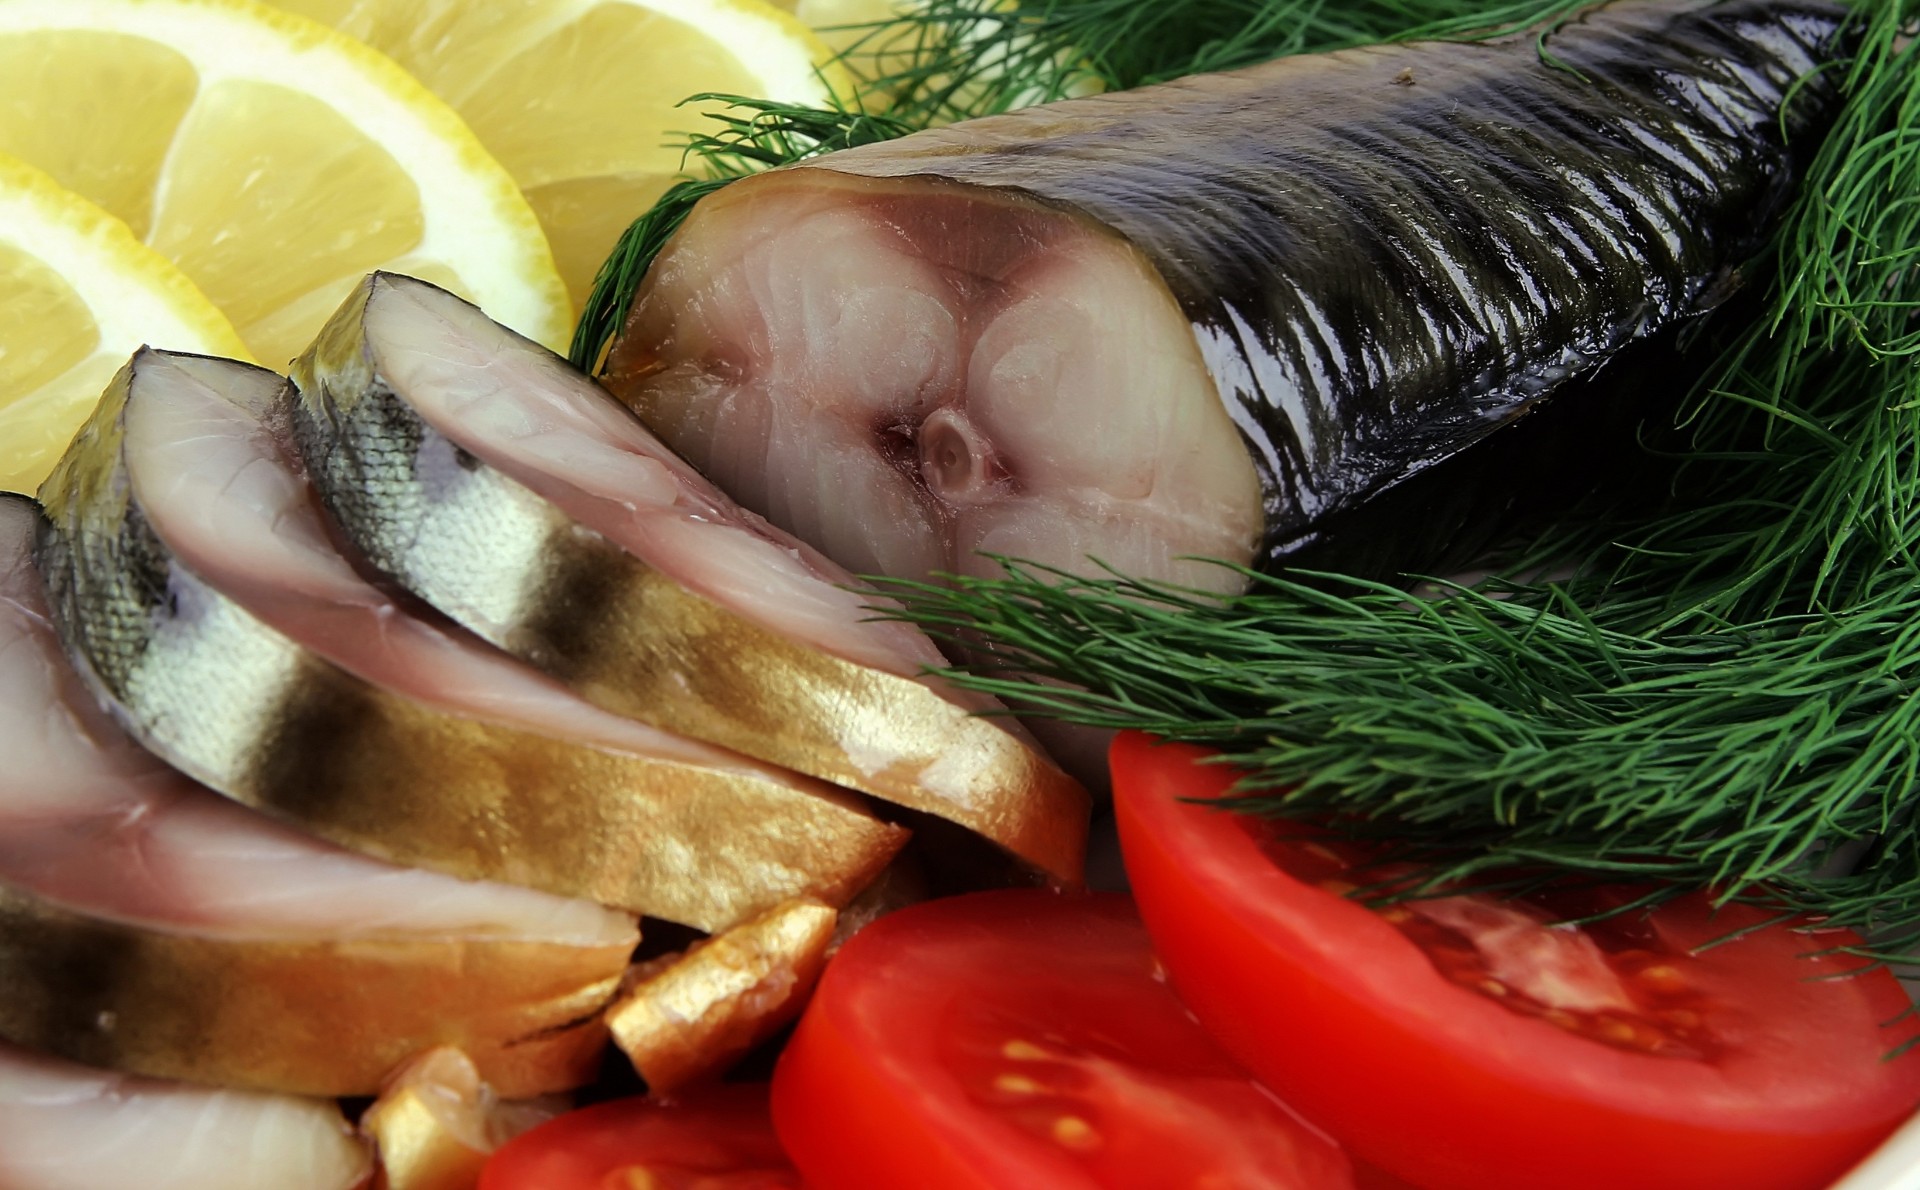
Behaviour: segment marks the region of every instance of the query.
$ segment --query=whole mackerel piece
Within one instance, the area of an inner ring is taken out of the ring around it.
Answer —
[[[1846,53],[1847,9],[1818,0],[1617,0],[1548,28],[1486,43],[1403,43],[1308,56],[979,119],[840,152],[742,180],[703,200],[655,261],[605,362],[604,381],[669,443],[733,496],[856,571],[920,578],[936,572],[996,573],[984,550],[1086,571],[1088,555],[1138,576],[1237,587],[1238,573],[1185,560],[1193,554],[1271,568],[1313,546],[1329,522],[1476,443],[1622,350],[1721,303],[1767,240],[1838,105],[1830,64]],[[1387,530],[1410,540],[1430,530],[1417,513]]]

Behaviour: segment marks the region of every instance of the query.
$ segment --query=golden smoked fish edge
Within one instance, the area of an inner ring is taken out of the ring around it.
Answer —
[[[587,945],[511,940],[369,937],[291,941],[201,937],[81,916],[14,889],[0,888],[0,1037],[87,1065],[191,1082],[327,1097],[372,1095],[407,1058],[438,1045],[459,1048],[502,1096],[520,1097],[577,1087],[594,1078],[607,1035],[599,1015],[618,988],[633,942]]]

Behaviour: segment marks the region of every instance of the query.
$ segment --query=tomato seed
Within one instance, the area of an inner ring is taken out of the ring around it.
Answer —
[[[1075,1116],[1063,1116],[1054,1121],[1051,1131],[1053,1139],[1064,1147],[1083,1152],[1099,1147],[1100,1136],[1087,1121]]]

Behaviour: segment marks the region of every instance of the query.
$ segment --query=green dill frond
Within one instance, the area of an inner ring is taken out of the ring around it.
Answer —
[[[1221,599],[1118,579],[1083,580],[1009,561],[1004,579],[955,579],[951,587],[883,582],[911,619],[953,640],[987,641],[992,662],[956,679],[1025,707],[1095,726],[1140,729],[1222,749],[1274,813],[1330,814],[1428,856],[1433,880],[1551,870],[1660,878],[1674,891],[1706,886],[1725,896],[1763,895],[1861,929],[1879,929],[1888,948],[1920,942],[1920,468],[1920,49],[1909,40],[1913,5],[1877,0],[1861,7],[1866,41],[1846,70],[1845,107],[1780,235],[1763,318],[1737,333],[1662,440],[1675,454],[1667,499],[1638,518],[1599,504],[1520,549],[1528,564],[1586,560],[1565,582],[1490,581],[1430,599],[1325,575],[1249,578],[1247,594]],[[1034,684],[1028,672],[1079,684],[1077,690]]]
[[[1784,617],[1727,631],[1636,635],[1615,631],[1552,590],[1541,607],[1495,585],[1419,602],[1385,585],[1251,575],[1248,593],[1224,599],[1120,578],[1080,579],[1008,561],[1006,578],[953,578],[950,587],[876,579],[908,619],[953,644],[989,638],[992,662],[973,664],[955,680],[1006,699],[1011,707],[1097,727],[1135,729],[1216,748],[1248,773],[1249,809],[1335,819],[1350,833],[1381,836],[1429,863],[1434,882],[1552,871],[1661,880],[1674,892],[1709,886],[1730,897],[1758,892],[1862,928],[1901,922],[1920,930],[1920,864],[1908,804],[1920,752],[1920,705],[1909,697],[1920,668],[1920,628],[1912,597],[1885,596],[1837,625],[1820,617]],[[1870,843],[1880,850],[1855,876],[1813,877],[1809,861]],[[1041,686],[1033,675],[1073,684]]]
[[[873,80],[872,93],[901,119],[920,125],[950,122],[1097,90],[1127,89],[1197,73],[1232,69],[1283,56],[1414,38],[1483,39],[1540,27],[1590,6],[1590,0],[1464,0],[1081,0],[926,0],[895,22],[874,26],[849,53],[850,63]]]

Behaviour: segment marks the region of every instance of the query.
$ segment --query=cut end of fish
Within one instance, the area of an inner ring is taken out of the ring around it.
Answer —
[[[1472,460],[1475,445],[1616,356],[1723,301],[1766,241],[1837,107],[1846,10],[1821,0],[1626,0],[1589,6],[1540,33],[1479,42],[1406,42],[1309,55],[984,117],[836,152],[733,183],[700,203],[654,261],[605,363],[606,383],[666,440],[744,503],[856,569],[922,579],[929,570],[989,571],[982,548],[1084,571],[1089,553],[1125,573],[1215,588],[1240,586],[1238,571],[1180,561],[1181,554],[1395,576],[1496,538],[1513,519],[1497,499],[1420,498],[1395,490],[1461,456],[1450,483],[1513,493],[1506,468]],[[1379,526],[1335,523],[1392,495],[1408,499]]]
[[[671,956],[639,966],[606,1016],[612,1036],[654,1095],[669,1095],[710,1076],[720,1073],[800,1015],[826,963],[838,916],[832,908],[812,902],[792,901]]]
[[[1176,299],[1136,248],[1086,218],[1012,193],[927,180],[861,178],[823,168],[795,168],[747,179],[704,201],[654,264],[606,366],[605,384],[665,440],[743,504],[820,548],[850,571],[925,579],[937,573],[995,574],[994,553],[1091,574],[1102,564],[1129,574],[1224,591],[1240,584],[1236,573],[1194,558],[1250,563],[1264,524],[1259,480]]]
[[[423,1054],[395,1073],[374,1103],[361,1115],[360,1129],[373,1140],[379,1159],[382,1190],[465,1190],[474,1186],[489,1155],[507,1140],[565,1110],[564,1096],[528,1101],[503,1101],[464,1054],[452,1047],[440,1047]]]
[[[1086,792],[1017,731],[972,714],[998,704],[954,691],[921,670],[944,663],[929,639],[908,624],[880,622],[846,570],[740,508],[677,457],[593,382],[453,295],[416,279],[376,273],[351,297],[295,368],[294,436],[321,497],[356,548],[376,568],[459,623],[607,710],[960,824],[988,838],[1062,884],[1078,884],[1089,808]]]

